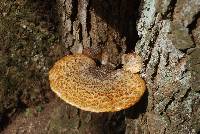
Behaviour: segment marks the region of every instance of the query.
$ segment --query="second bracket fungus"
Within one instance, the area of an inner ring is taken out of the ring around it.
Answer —
[[[137,56],[133,54],[126,54],[122,57],[123,63],[123,68],[111,71],[107,71],[96,66],[94,60],[82,54],[77,54],[73,55],[66,56],[59,60],[55,64],[49,72],[49,77],[51,89],[62,99],[66,102],[81,109],[86,111],[97,112],[113,112],[128,108],[138,102],[144,93],[146,88],[145,83],[138,73],[142,66],[141,59]]]

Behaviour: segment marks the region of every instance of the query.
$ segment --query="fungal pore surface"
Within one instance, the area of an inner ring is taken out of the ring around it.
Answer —
[[[97,67],[94,60],[82,54],[75,54],[73,55],[66,56],[56,62],[49,72],[50,87],[57,95],[67,103],[86,111],[97,112],[113,112],[128,108],[138,102],[144,93],[146,88],[144,80],[139,76],[138,72],[141,68],[141,62],[139,56],[132,54],[125,54],[122,59],[124,65],[123,68],[111,71],[106,71],[106,69],[102,69],[101,67]]]

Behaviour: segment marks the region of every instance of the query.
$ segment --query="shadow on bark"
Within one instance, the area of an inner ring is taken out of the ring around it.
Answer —
[[[91,7],[99,17],[100,17],[108,24],[116,30],[121,36],[122,37],[126,37],[127,52],[131,52],[135,50],[134,49],[136,43],[139,39],[136,28],[136,22],[139,16],[139,9],[141,1],[141,0],[136,1],[134,0],[106,0],[108,1],[100,0],[90,0],[89,7]],[[90,27],[91,26],[87,27],[90,28]]]
[[[139,117],[139,115],[145,113],[147,108],[148,102],[148,91],[146,90],[143,96],[140,101],[133,106],[126,110],[125,111],[126,113],[125,114],[126,118],[135,119]]]

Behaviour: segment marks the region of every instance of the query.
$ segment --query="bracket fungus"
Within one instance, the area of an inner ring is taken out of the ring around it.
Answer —
[[[72,55],[66,56],[56,62],[49,72],[50,87],[57,95],[67,103],[86,111],[97,112],[113,112],[128,108],[138,102],[144,93],[146,88],[145,83],[138,73],[141,69],[142,65],[140,57],[134,54],[125,54],[122,58],[123,68],[111,71],[107,71],[96,66],[94,60],[82,54],[76,54]]]

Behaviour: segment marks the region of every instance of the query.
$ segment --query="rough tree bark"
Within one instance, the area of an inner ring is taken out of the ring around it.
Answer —
[[[103,113],[99,114],[82,111],[66,104],[62,103],[56,111],[50,125],[50,133],[60,132],[67,133],[79,133],[84,134],[93,133],[91,134],[111,133],[115,134],[120,133],[132,134],[139,133],[165,134],[174,133],[196,133],[200,132],[200,80],[200,57],[200,4],[200,0],[142,0],[86,0],[57,0],[58,14],[60,22],[60,32],[63,44],[71,53],[79,53],[83,48],[83,53],[87,54],[97,61],[101,61],[101,56],[104,52],[109,53],[109,62],[118,67],[121,61],[121,55],[125,53],[135,51],[141,55],[144,61],[144,66],[141,75],[146,80],[147,91],[139,103],[135,106],[129,109],[115,113]]]

